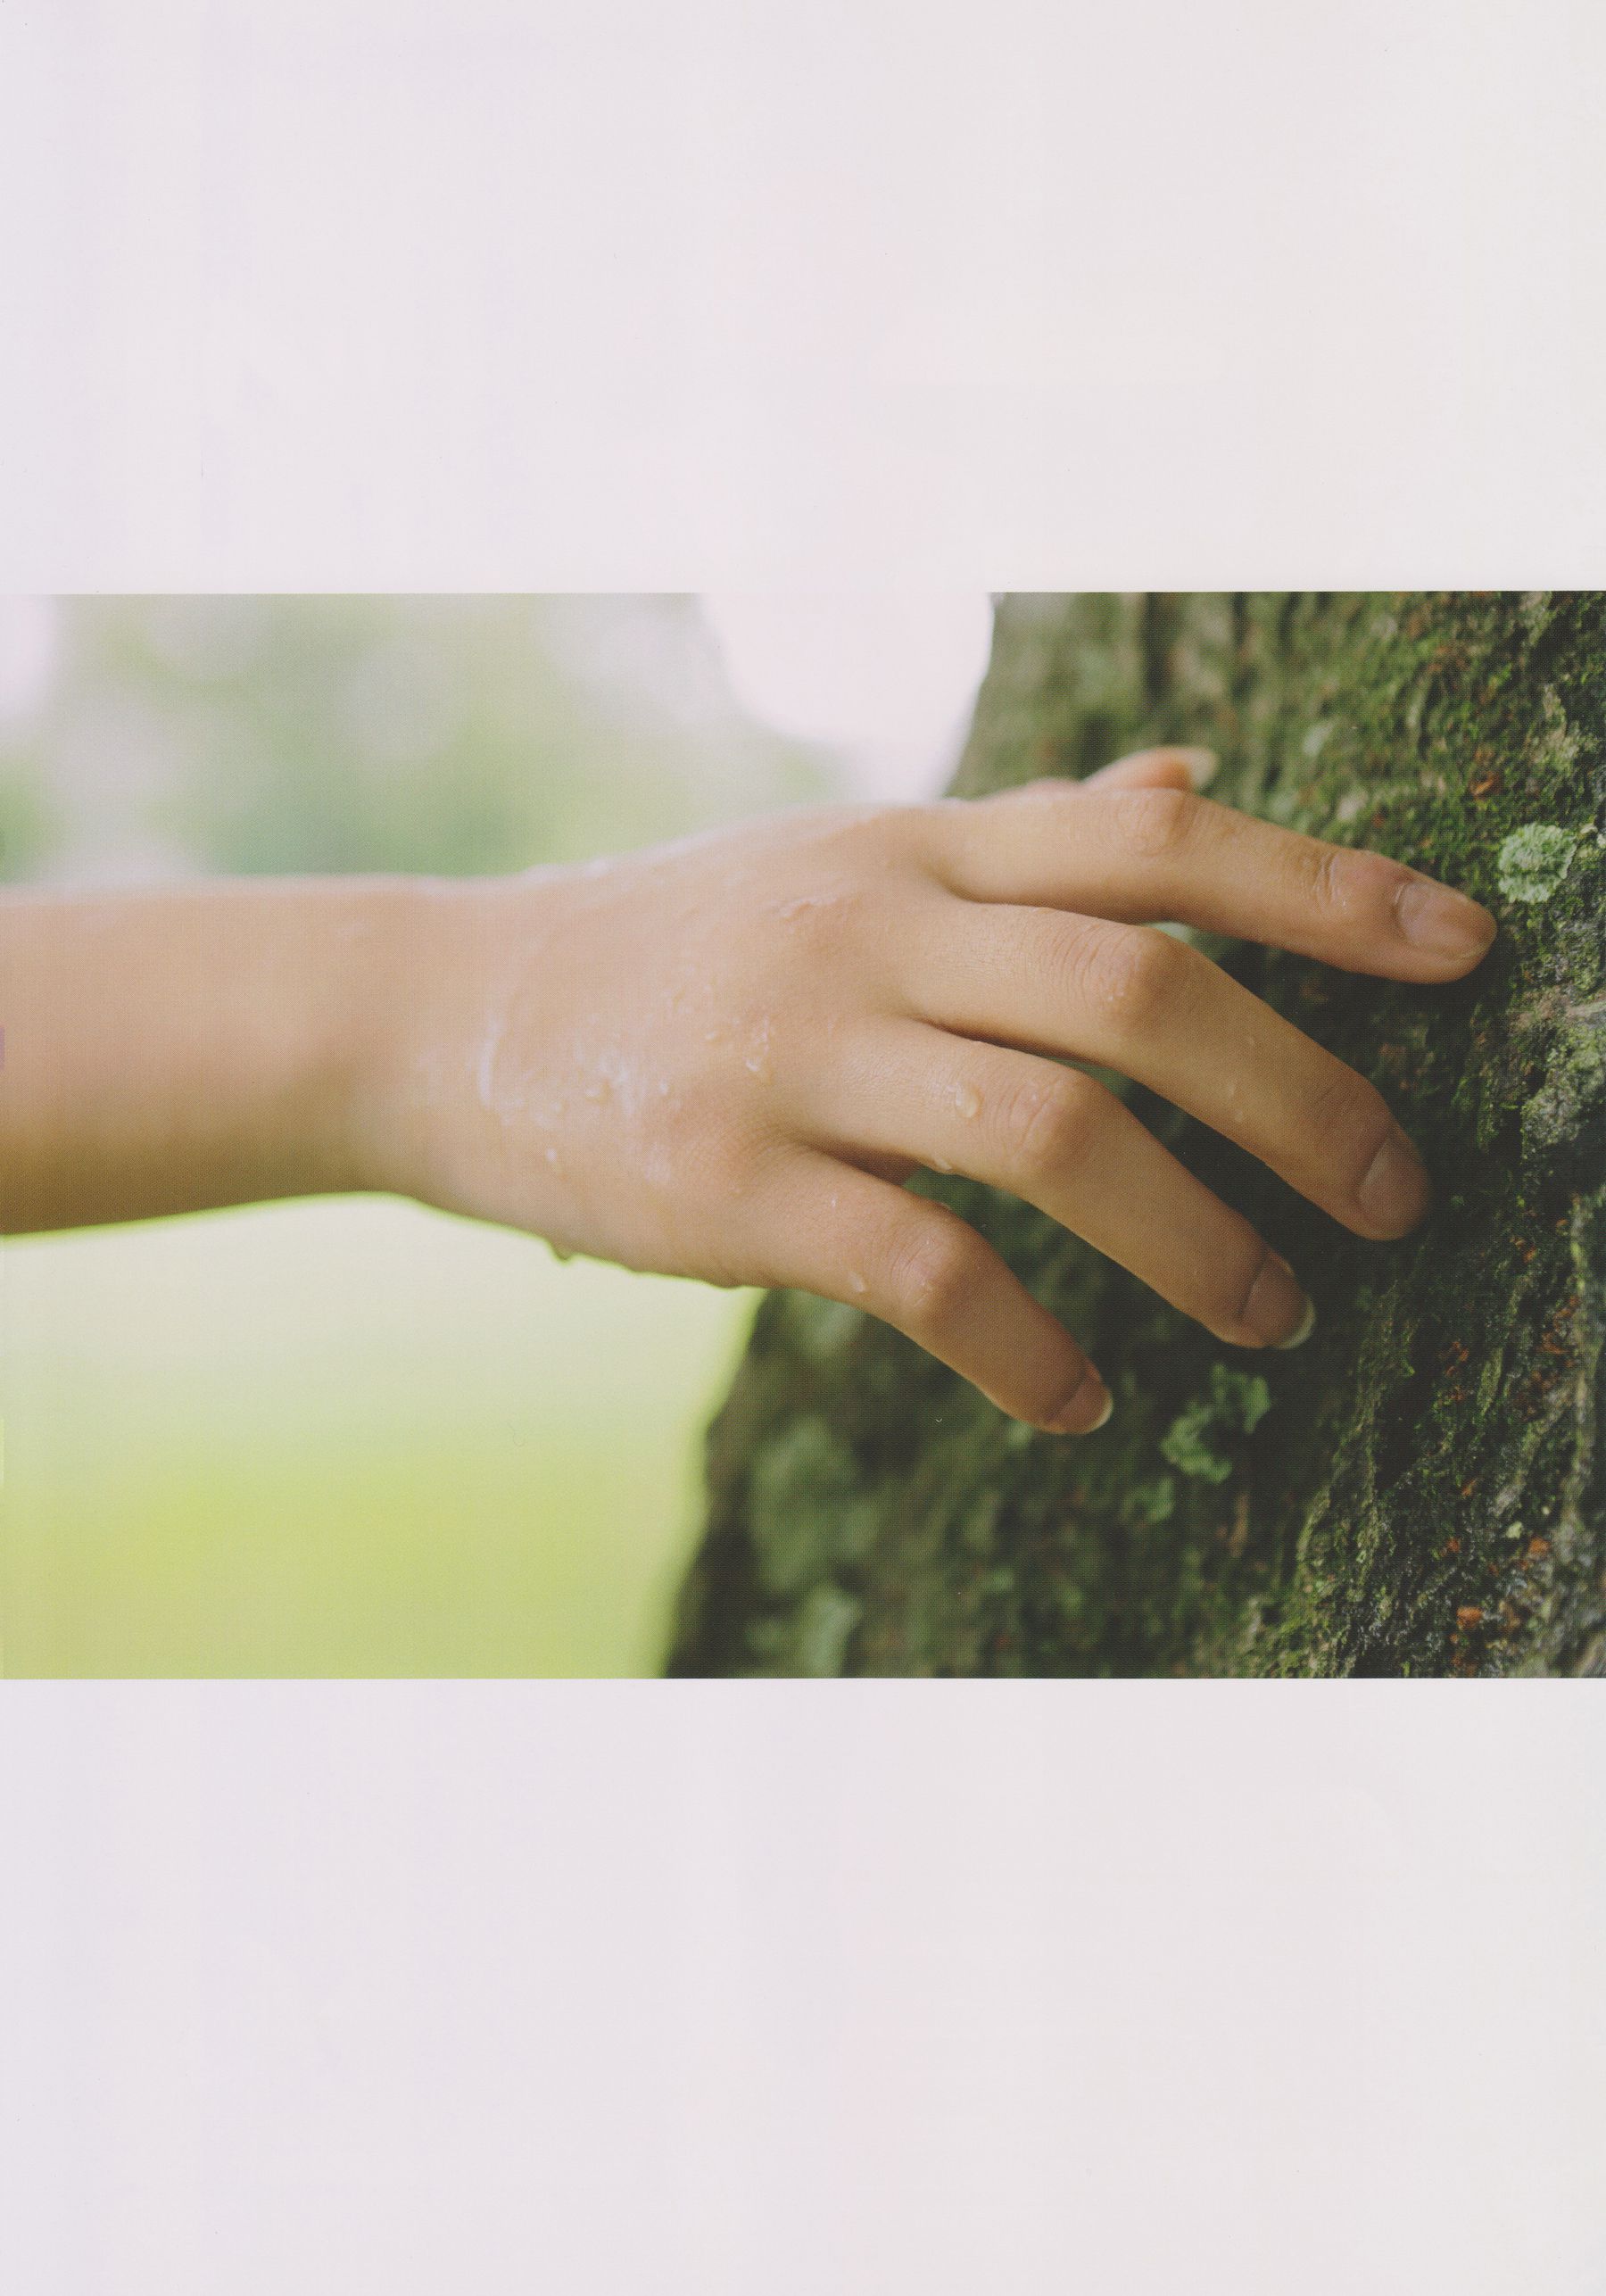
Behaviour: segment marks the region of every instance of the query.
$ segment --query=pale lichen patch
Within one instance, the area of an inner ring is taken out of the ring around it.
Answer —
[[[1549,824],[1527,824],[1504,838],[1496,856],[1496,876],[1501,894],[1508,900],[1533,904],[1550,900],[1564,881],[1578,847],[1578,833]]]

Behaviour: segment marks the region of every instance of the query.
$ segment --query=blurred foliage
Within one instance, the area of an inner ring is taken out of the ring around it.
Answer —
[[[731,695],[713,638],[694,597],[330,597],[74,599],[62,601],[61,661],[41,704],[0,741],[0,821],[7,874],[149,880],[193,869],[251,873],[389,870],[474,874],[576,858],[688,833],[735,815],[831,793],[832,760],[747,718]]]
[[[49,801],[42,777],[37,771],[14,766],[0,766],[0,881],[21,881],[36,874],[62,842],[61,829]]]

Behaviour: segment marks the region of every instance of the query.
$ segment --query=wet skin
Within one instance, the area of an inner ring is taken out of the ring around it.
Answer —
[[[613,861],[489,882],[418,882],[388,925],[398,998],[355,1065],[344,1113],[349,1162],[364,1183],[542,1233],[558,1247],[720,1283],[803,1288],[881,1315],[1020,1419],[1054,1432],[1087,1433],[1109,1416],[1109,1394],[1082,1349],[963,1219],[900,1184],[921,1168],[966,1174],[1025,1198],[1105,1252],[1225,1341],[1246,1347],[1298,1345],[1313,1317],[1298,1278],[1242,1218],[1187,1171],[1080,1061],[1128,1074],[1238,1142],[1357,1235],[1396,1239],[1425,1216],[1430,1191],[1420,1158],[1378,1091],[1159,923],[1180,924],[1275,945],[1348,970],[1425,984],[1461,978],[1487,952],[1495,924],[1476,903],[1384,857],[1322,843],[1239,815],[1196,793],[1212,761],[1199,751],[1159,749],[1122,760],[1081,784],[1050,782],[979,800],[789,813]]]

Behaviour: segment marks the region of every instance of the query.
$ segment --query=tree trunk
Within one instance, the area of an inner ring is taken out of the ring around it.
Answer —
[[[1395,1246],[1354,1239],[1232,1146],[1133,1087],[1130,1103],[1198,1173],[1247,1214],[1302,1272],[1320,1310],[1313,1339],[1292,1355],[1228,1349],[1043,1216],[973,1182],[918,1180],[979,1225],[1100,1363],[1116,1401],[1112,1423],[1082,1441],[1033,1435],[878,1322],[801,1294],[771,1294],[708,1444],[709,1526],[683,1595],[671,1671],[678,1674],[1396,1675],[1606,1672],[1606,1473],[1601,1430],[1606,1298],[1606,862],[1601,821],[1606,622],[1601,593],[1014,597],[999,604],[994,651],[955,788],[973,795],[1052,773],[1078,777],[1122,752],[1164,740],[1213,745],[1224,761],[1214,797],[1302,830],[1395,854],[1488,901],[1503,926],[1493,954],[1465,984],[1428,990],[1380,982],[1242,943],[1204,942],[1234,975],[1379,1085],[1425,1151],[1439,1193],[1423,1229]]]

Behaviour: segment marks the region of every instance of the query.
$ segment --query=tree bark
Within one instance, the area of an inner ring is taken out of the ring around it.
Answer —
[[[1423,1148],[1438,1186],[1436,1208],[1417,1235],[1392,1247],[1355,1239],[1228,1143],[1133,1087],[1131,1105],[1301,1271],[1320,1310],[1313,1339],[1289,1355],[1228,1349],[1039,1214],[972,1182],[917,1180],[973,1220],[1096,1356],[1116,1398],[1113,1422],[1083,1441],[1032,1435],[887,1328],[849,1308],[791,1293],[766,1298],[733,1389],[709,1432],[708,1532],[683,1589],[670,1670],[675,1674],[1203,1675],[1597,1674],[1606,1670],[1606,1460],[1601,1438],[1606,1294],[1606,854],[1599,833],[1606,792],[1606,603],[1601,593],[1014,596],[999,603],[993,656],[954,787],[974,795],[1053,773],[1079,777],[1122,752],[1161,741],[1210,744],[1223,758],[1216,798],[1302,830],[1397,855],[1489,902],[1503,925],[1492,956],[1464,984],[1428,990],[1381,982],[1242,943],[1203,942],[1233,974],[1380,1086]]]

